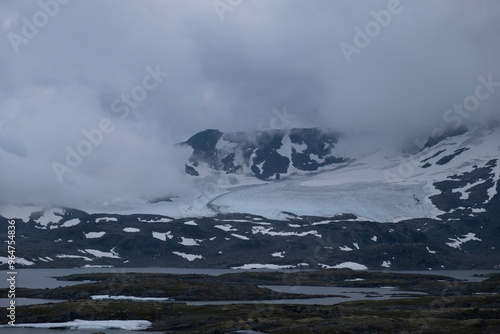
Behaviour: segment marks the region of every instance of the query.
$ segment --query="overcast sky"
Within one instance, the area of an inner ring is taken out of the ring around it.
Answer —
[[[321,126],[347,132],[370,131],[408,140],[428,136],[434,128],[452,124],[442,121],[446,110],[474,95],[481,76],[500,82],[500,2],[493,0],[400,0],[365,1],[297,0],[219,0],[134,1],[130,0],[70,1],[42,0],[38,1],[0,0],[0,202],[61,201],[65,199],[96,197],[108,192],[119,194],[131,192],[152,196],[182,189],[182,153],[176,152],[171,146],[208,127],[224,131],[257,130],[275,126],[276,109],[294,116],[292,126]],[[71,172],[65,172],[61,183],[54,171],[53,161],[65,164],[68,146],[74,150],[85,137],[82,131],[98,128],[103,119],[110,119],[112,130],[103,137]],[[499,113],[500,91],[498,87],[468,118],[460,117],[470,123],[486,121]],[[362,47],[356,47],[356,27],[373,29]],[[372,11],[378,13],[387,22],[375,23]],[[390,21],[380,13],[392,7]],[[345,45],[357,50],[346,55]],[[159,72],[153,78],[149,72]]]

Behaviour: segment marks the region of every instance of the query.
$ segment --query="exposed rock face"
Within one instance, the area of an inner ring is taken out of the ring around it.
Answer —
[[[201,163],[206,163],[210,169],[232,173],[250,174],[262,180],[280,179],[281,175],[288,175],[294,172],[305,172],[316,171],[322,167],[347,161],[346,159],[332,155],[332,150],[340,137],[339,133],[323,131],[315,128],[308,129],[272,130],[250,133],[235,132],[225,134],[217,130],[206,130],[195,135],[182,144],[190,146],[193,150],[190,162],[186,167],[185,172],[193,176],[200,176],[199,167]]]
[[[230,214],[207,218],[175,219],[169,217],[153,215],[114,215],[90,214],[65,208],[59,217],[60,221],[48,225],[49,229],[43,229],[32,219],[26,223],[18,222],[17,227],[16,254],[19,268],[54,268],[92,266],[134,267],[153,266],[177,267],[218,268],[239,267],[250,264],[272,265],[270,268],[289,268],[306,269],[331,267],[344,263],[356,263],[371,269],[492,269],[500,263],[500,251],[497,247],[500,227],[499,219],[487,213],[457,221],[453,220],[446,222],[429,219],[414,219],[392,224],[361,221],[353,215],[344,215],[333,217],[291,216],[283,221],[245,214]],[[0,223],[6,225],[7,219],[0,217]]]

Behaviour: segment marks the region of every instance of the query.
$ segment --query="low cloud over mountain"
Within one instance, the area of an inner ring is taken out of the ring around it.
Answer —
[[[495,0],[465,1],[460,0],[432,1],[326,1],[302,2],[250,0],[240,2],[214,1],[113,1],[99,2],[50,0],[32,1],[4,0],[0,4],[0,164],[1,202],[38,202],[70,204],[97,198],[130,195],[151,197],[185,191],[184,165],[189,153],[177,151],[176,144],[205,129],[219,129],[224,132],[247,131],[282,128],[319,127],[345,133],[383,134],[377,146],[426,140],[436,128],[489,121],[499,113],[498,33],[500,6]],[[354,51],[347,57],[341,46],[346,44]]]

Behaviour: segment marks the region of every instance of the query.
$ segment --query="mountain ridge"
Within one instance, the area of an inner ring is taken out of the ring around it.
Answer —
[[[323,131],[318,128],[295,128],[287,130],[272,130],[247,133],[242,132],[224,133],[214,129],[210,129],[197,133],[180,145],[192,147],[193,151],[185,170],[187,174],[198,177],[200,173],[197,169],[200,163],[206,163],[210,169],[223,171],[227,173],[234,173],[241,172],[252,175],[259,179],[264,180],[280,179],[281,175],[286,175],[290,167],[304,172],[315,171],[322,167],[344,162],[346,159],[332,155],[332,149],[340,137],[339,133],[331,131]]]

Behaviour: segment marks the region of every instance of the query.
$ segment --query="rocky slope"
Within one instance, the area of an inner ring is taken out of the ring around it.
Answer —
[[[206,130],[193,136],[183,144],[192,147],[193,151],[190,161],[186,166],[186,173],[195,176],[200,176],[200,164],[207,165],[209,169],[239,174],[250,174],[262,180],[279,180],[282,175],[287,175],[293,172],[309,172],[318,170],[319,168],[345,162],[344,158],[333,155],[332,150],[340,135],[338,133],[321,131],[320,129],[309,129],[274,130],[251,133],[223,133],[217,130]]]

